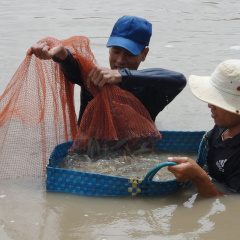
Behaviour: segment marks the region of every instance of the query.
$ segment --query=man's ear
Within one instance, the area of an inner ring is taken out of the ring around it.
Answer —
[[[142,52],[142,62],[145,61],[147,55],[149,51],[149,49],[147,46]]]

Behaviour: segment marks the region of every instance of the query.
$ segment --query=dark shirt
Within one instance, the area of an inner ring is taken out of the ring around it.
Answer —
[[[155,68],[140,70],[131,70],[127,69],[119,70],[119,71],[122,76],[122,83],[118,85],[121,87],[121,88],[130,92],[145,106],[149,113],[153,121],[155,121],[156,117],[160,111],[162,111],[166,105],[168,105],[182,90],[186,84],[186,79],[183,74],[176,72],[160,68]],[[93,97],[84,86],[82,78],[79,67],[77,62],[68,50],[68,55],[66,59],[62,60],[55,58],[53,60],[60,63],[60,67],[64,74],[67,79],[73,83],[81,86],[80,106],[79,119],[79,123],[80,123],[83,113],[87,105],[93,98]]]
[[[207,161],[209,174],[212,178],[216,179],[217,181],[225,183],[228,188],[234,192],[240,192],[240,133],[232,138],[229,138],[223,141],[221,135],[227,128],[222,128],[215,126],[207,135],[208,144],[209,148],[207,157]]]

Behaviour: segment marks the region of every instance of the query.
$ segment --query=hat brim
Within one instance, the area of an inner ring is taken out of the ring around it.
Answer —
[[[240,100],[239,96],[233,95],[216,88],[217,87],[213,86],[210,80],[212,78],[209,76],[201,76],[191,75],[189,78],[189,85],[192,92],[197,98],[203,101],[233,113],[240,114]]]
[[[145,45],[137,43],[129,39],[128,39],[121,37],[117,37],[111,36],[108,41],[107,43],[107,47],[111,47],[115,46],[124,48],[130,52],[134,55],[139,55],[141,51],[145,48]]]

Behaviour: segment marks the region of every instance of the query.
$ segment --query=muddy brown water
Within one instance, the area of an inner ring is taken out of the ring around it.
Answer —
[[[0,0],[1,5],[0,24],[0,67],[1,71],[0,82],[0,93],[3,92],[15,71],[24,58],[27,50],[32,44],[47,36],[63,39],[76,35],[84,35],[90,38],[93,51],[99,63],[104,66],[108,66],[108,51],[105,46],[113,24],[123,14],[136,15],[147,18],[153,25],[153,36],[150,43],[150,51],[147,59],[140,68],[161,67],[182,72],[187,78],[190,74],[209,75],[220,61],[232,58],[239,58],[240,48],[239,38],[240,2],[235,0],[209,1],[179,0],[174,1],[152,0],[147,2],[142,0],[134,1],[123,0],[119,2],[98,0],[86,1],[58,1],[14,0],[4,1]],[[221,184],[216,185],[228,194],[224,197],[218,198],[206,198],[198,195],[194,186],[173,194],[167,195],[147,197],[91,197],[59,193],[45,192],[45,179],[29,179],[5,180],[0,180],[0,240],[68,240],[83,239],[96,240],[147,239],[151,240],[168,239],[174,240],[189,239],[240,239],[239,222],[239,195],[228,193]],[[207,104],[195,99],[187,86],[179,96],[157,116],[156,124],[159,130],[194,131],[210,130],[213,124]],[[76,88],[76,108],[79,109],[79,89]]]

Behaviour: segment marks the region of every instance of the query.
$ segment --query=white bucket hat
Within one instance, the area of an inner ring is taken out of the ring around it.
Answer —
[[[201,76],[191,75],[189,78],[189,85],[192,92],[195,96],[201,100],[221,108],[233,113],[240,114],[240,60],[231,59],[233,60],[227,60],[220,63],[212,74],[211,76]]]

